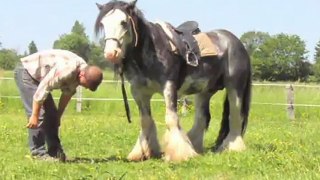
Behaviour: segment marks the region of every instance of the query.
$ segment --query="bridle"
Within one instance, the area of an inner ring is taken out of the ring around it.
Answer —
[[[138,43],[138,41],[139,37],[136,29],[136,25],[134,20],[133,19],[130,15],[126,15],[128,16],[130,21],[131,21],[131,25],[135,36],[135,46],[133,47],[137,47]]]
[[[124,78],[123,61],[122,63],[119,67],[120,76],[121,80],[121,87],[123,98],[123,100],[126,112],[127,119],[130,124],[131,122],[131,116],[130,109],[127,96],[126,90],[125,89]],[[136,27],[136,24],[132,17],[130,15],[126,14],[127,15],[129,20],[130,20],[130,24],[132,28],[134,36],[135,44],[134,42],[134,47],[137,47],[138,45],[138,39],[139,39]],[[120,47],[121,49],[122,45],[119,39],[115,38],[105,38],[105,41],[110,40],[112,40],[116,42],[119,48]]]
[[[130,24],[133,30],[135,42],[134,45],[134,47],[137,47],[138,43],[138,38],[139,40],[138,34],[136,28],[136,24],[133,19],[130,15],[126,14],[131,23]],[[105,38],[105,41],[112,40],[116,42],[117,44],[117,46],[121,48],[122,46],[122,44],[121,44],[119,39],[110,37],[111,38]]]
[[[116,38],[105,38],[105,41],[112,40],[116,42],[118,47],[121,47],[121,45],[120,41]]]

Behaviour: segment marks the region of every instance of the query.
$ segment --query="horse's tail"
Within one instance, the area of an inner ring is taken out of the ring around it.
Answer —
[[[250,108],[251,96],[251,90],[252,86],[251,81],[252,83],[251,75],[251,71],[250,74],[248,76],[244,92],[242,102],[241,113],[243,118],[242,129],[242,137],[245,134],[248,121],[249,112]]]
[[[220,129],[219,134],[216,140],[215,147],[216,148],[220,147],[224,139],[225,139],[229,132],[229,118],[230,110],[228,96],[226,95],[223,107],[222,119]]]

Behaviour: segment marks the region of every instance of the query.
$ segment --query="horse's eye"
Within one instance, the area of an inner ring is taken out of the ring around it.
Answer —
[[[122,27],[126,29],[128,25],[127,25],[126,21],[121,21],[121,23],[120,23]]]

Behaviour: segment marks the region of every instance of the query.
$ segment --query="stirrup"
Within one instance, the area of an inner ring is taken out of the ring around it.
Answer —
[[[195,67],[199,65],[199,60],[194,52],[190,51],[187,51],[186,54],[186,60],[187,64],[188,64]]]

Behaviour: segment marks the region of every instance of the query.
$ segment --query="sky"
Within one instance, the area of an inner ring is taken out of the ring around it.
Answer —
[[[194,20],[198,21],[201,31],[206,31],[217,29],[226,29],[232,32],[239,37],[244,33],[250,31],[260,31],[267,32],[271,35],[282,33],[293,35],[298,35],[306,44],[306,48],[309,52],[308,55],[310,60],[313,60],[314,50],[316,45],[320,40],[320,0],[191,0],[138,0],[137,6],[144,14],[146,19],[150,21],[166,21],[174,25],[178,25],[184,21],[189,20]],[[14,49],[21,53],[27,50],[30,42],[34,40],[39,50],[49,49],[52,48],[53,42],[59,38],[62,34],[69,33],[76,19],[85,26],[87,34],[93,42],[97,40],[93,32],[95,20],[98,14],[98,10],[95,3],[103,4],[109,2],[105,0],[1,0],[0,5],[0,40],[3,48],[9,48]]]

